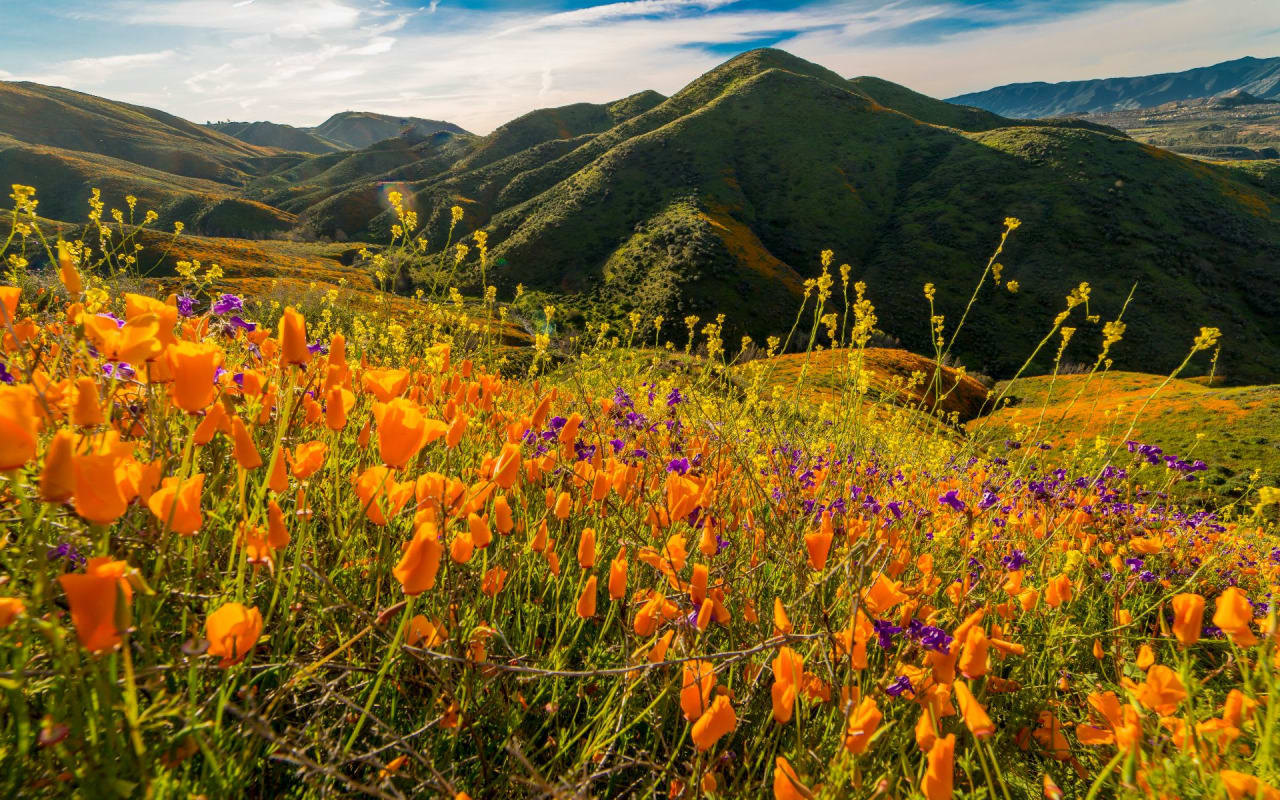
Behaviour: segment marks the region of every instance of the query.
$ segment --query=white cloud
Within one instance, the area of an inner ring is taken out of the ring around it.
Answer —
[[[761,10],[727,0],[627,0],[559,14],[530,11],[464,12],[451,3],[410,13],[375,0],[262,0],[235,8],[231,0],[106,0],[101,25],[108,34],[112,12],[139,31],[167,36],[172,50],[85,58],[43,65],[31,79],[82,88],[116,99],[154,105],[193,119],[222,118],[252,110],[256,118],[302,125],[316,124],[337,110],[356,109],[447,119],[481,133],[534,108],[583,101],[603,103],[650,87],[669,95],[725,59],[689,44],[751,42],[769,31],[805,31],[777,45],[846,75],[874,74],[939,97],[1024,80],[1060,80],[1183,69],[1249,54],[1264,56],[1280,53],[1280,3],[1269,0],[1170,0],[1164,3],[1116,3],[1051,21],[1011,23],[1003,27],[954,34],[929,44],[879,45],[875,39],[904,26],[956,13],[955,0],[832,0],[779,11]],[[103,35],[103,46],[119,43],[121,36]]]

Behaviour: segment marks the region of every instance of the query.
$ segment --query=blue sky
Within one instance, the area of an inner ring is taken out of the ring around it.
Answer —
[[[584,101],[604,102],[647,88],[669,94],[732,55],[757,46],[778,46],[846,75],[874,74],[939,97],[1027,80],[1055,81],[1173,71],[1245,56],[1280,56],[1280,0],[658,0],[516,2],[499,0],[0,0],[0,79],[33,80],[160,108],[193,120],[264,119],[302,125],[316,124],[335,111],[355,109],[447,119],[481,133],[534,108]]]

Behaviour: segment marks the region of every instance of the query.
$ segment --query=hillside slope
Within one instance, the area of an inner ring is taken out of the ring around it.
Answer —
[[[323,154],[350,149],[312,133],[306,129],[267,121],[245,122],[226,121],[207,124],[209,128],[254,145],[282,150],[315,154]]]
[[[354,149],[360,149],[386,139],[397,137],[407,129],[421,136],[428,136],[441,132],[464,134],[469,133],[453,123],[412,117],[399,117],[369,112],[346,111],[335,114],[318,126],[304,130],[326,140]]]
[[[1047,83],[1042,82],[1016,83],[948,98],[948,102],[985,109],[1005,116],[1020,117],[1040,117],[1153,107],[1170,102],[1243,91],[1264,99],[1280,99],[1280,57],[1262,59],[1246,57],[1210,66],[1178,72],[1144,76]]]

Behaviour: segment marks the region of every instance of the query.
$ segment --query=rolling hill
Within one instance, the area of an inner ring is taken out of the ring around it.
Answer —
[[[948,102],[985,109],[1005,116],[1022,117],[1039,117],[1082,114],[1153,107],[1167,103],[1243,91],[1263,99],[1280,100],[1280,57],[1264,58],[1246,57],[1210,66],[1178,72],[1144,76],[1047,83],[1042,82],[1016,83],[948,98]]]
[[[588,319],[620,319],[632,311],[673,321],[726,313],[725,341],[787,333],[806,282],[819,274],[818,254],[829,247],[867,287],[883,332],[916,353],[933,350],[922,286],[933,282],[948,329],[957,321],[1008,216],[1023,220],[1001,257],[1004,279],[1018,282],[1019,292],[987,285],[968,317],[953,354],[971,370],[999,378],[1010,376],[1080,282],[1092,284],[1088,321],[1078,310],[1066,361],[1091,361],[1101,339],[1101,322],[1116,317],[1134,285],[1138,290],[1124,317],[1129,332],[1112,352],[1118,366],[1163,371],[1179,363],[1202,324],[1218,326],[1225,336],[1218,372],[1236,383],[1267,383],[1280,373],[1280,330],[1272,320],[1280,295],[1275,253],[1280,249],[1276,172],[1247,161],[1239,169],[1193,161],[1132,139],[1113,127],[1086,120],[1017,120],[940,101],[880,79],[844,77],[782,51],[765,49],[739,55],[669,97],[646,91],[612,102],[535,110],[481,137],[455,130],[403,130],[359,149],[310,156],[255,147],[209,130],[204,133],[246,153],[236,183],[225,183],[227,195],[278,216],[257,221],[240,236],[286,235],[303,239],[384,241],[393,223],[385,196],[393,188],[403,194],[437,248],[444,246],[453,205],[465,209],[454,238],[484,227],[490,234],[488,279],[509,297],[518,283],[561,307],[570,325]],[[212,187],[177,175],[136,172],[159,185],[154,191],[204,196]],[[373,115],[338,115],[329,122],[365,125]],[[0,173],[21,174],[7,155],[0,157]],[[66,182],[84,192],[87,167]],[[462,289],[477,293],[480,276],[467,274]]]
[[[1182,153],[1212,159],[1280,159],[1280,98],[1269,101],[1242,91],[1236,91],[1221,96],[1166,103],[1158,107],[1090,114],[1085,119],[1124,130],[1132,138]]]
[[[350,148],[328,140],[311,132],[310,130],[266,121],[250,122],[225,121],[225,122],[207,123],[207,127],[253,145],[303,153],[322,154],[345,150]]]
[[[384,140],[394,138],[407,130],[421,136],[428,136],[441,132],[468,134],[465,130],[453,123],[412,117],[399,117],[368,112],[345,111],[335,114],[320,125],[305,131],[321,138],[352,149],[360,149]]]

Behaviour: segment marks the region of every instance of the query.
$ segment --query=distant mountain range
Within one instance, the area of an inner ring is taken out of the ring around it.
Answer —
[[[1202,324],[1220,326],[1226,337],[1219,368],[1235,381],[1272,383],[1280,373],[1280,265],[1280,171],[1258,161],[1235,167],[1197,162],[1131,139],[1115,128],[1083,120],[1017,120],[940,101],[875,77],[848,79],[782,51],[765,49],[739,55],[668,97],[647,90],[608,104],[579,104],[533,111],[481,137],[451,128],[428,133],[413,129],[364,147],[315,155],[254,144],[156,112],[48,87],[0,83],[0,91],[29,95],[29,113],[11,114],[7,95],[0,95],[0,182],[39,186],[42,214],[59,219],[82,219],[89,186],[100,186],[110,207],[131,191],[168,220],[183,219],[198,233],[385,242],[393,221],[385,196],[391,184],[406,197],[435,247],[444,247],[453,205],[465,210],[453,239],[481,228],[489,231],[489,279],[508,298],[517,286],[564,309],[561,320],[622,319],[631,311],[678,320],[726,313],[725,340],[787,333],[824,248],[852,267],[852,281],[865,281],[882,330],[917,352],[932,352],[923,284],[937,285],[938,313],[957,321],[1008,215],[1024,220],[1000,259],[1019,289],[987,288],[970,314],[956,353],[971,370],[1010,376],[1080,282],[1092,284],[1089,313],[1113,319],[1136,283],[1125,340],[1112,351],[1118,365],[1159,372],[1178,364]],[[1066,360],[1090,361],[1100,342],[1099,325],[1079,320]],[[321,127],[307,133],[331,142],[357,141]]]
[[[985,109],[1004,116],[1035,118],[1148,108],[1172,102],[1242,92],[1264,100],[1280,101],[1280,57],[1262,59],[1246,57],[1210,66],[1178,72],[1144,76],[1047,83],[1042,82],[1016,83],[949,98],[948,102]]]
[[[467,134],[465,130],[453,123],[412,117],[398,117],[368,112],[347,111],[335,114],[319,126],[311,128],[302,128],[271,122],[229,122],[207,123],[209,127],[249,143],[265,147],[316,154],[364,148],[383,140],[394,138],[408,132],[425,137],[441,132]]]

